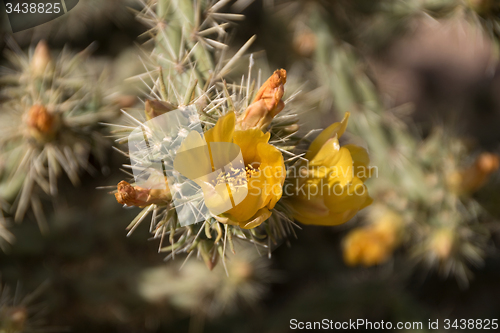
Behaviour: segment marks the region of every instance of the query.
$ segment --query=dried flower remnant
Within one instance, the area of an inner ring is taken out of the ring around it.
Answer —
[[[133,186],[125,181],[121,181],[117,186],[117,191],[115,194],[116,200],[122,205],[142,207],[147,206],[153,204],[165,205],[171,202],[171,197],[170,191],[168,188],[164,189],[145,189],[138,186]]]
[[[287,73],[283,68],[275,71],[261,87],[257,93],[253,102],[238,119],[238,127],[242,129],[257,128],[266,131],[271,122],[276,115],[282,111],[285,105],[282,99],[284,92],[284,84],[286,83]]]
[[[150,120],[165,113],[176,109],[177,107],[170,103],[164,101],[156,100],[147,100],[145,104],[145,110],[146,120]]]

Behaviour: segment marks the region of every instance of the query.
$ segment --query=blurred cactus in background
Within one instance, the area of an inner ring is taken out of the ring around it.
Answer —
[[[16,289],[14,295],[12,293],[11,288],[5,285],[0,285],[0,332],[5,333],[14,333],[31,332],[39,330],[45,330],[50,328],[45,326],[46,322],[44,317],[46,313],[45,309],[38,304],[37,305],[38,299],[47,287],[47,284],[45,283],[32,293],[22,296],[20,294],[19,285]]]
[[[42,41],[26,56],[12,41],[11,46],[12,50],[7,53],[11,68],[4,68],[1,79],[2,84],[1,125],[0,144],[2,148],[1,157],[2,162],[0,192],[2,200],[12,202],[16,220],[21,221],[30,206],[41,230],[48,231],[39,195],[43,193],[52,196],[57,196],[57,179],[63,171],[75,186],[80,184],[79,174],[84,171],[95,174],[97,170],[88,159],[95,158],[100,168],[106,166],[106,150],[110,145],[99,130],[99,122],[115,118],[118,114],[118,104],[115,97],[105,87],[105,77],[92,72],[86,51],[76,55],[65,50],[55,59],[46,42]]]
[[[188,260],[181,268],[181,262],[156,267],[143,271],[139,278],[139,294],[147,301],[153,304],[160,304],[165,301],[174,308],[192,317],[191,327],[192,331],[201,330],[206,319],[212,319],[236,312],[239,308],[246,309],[255,308],[268,291],[270,282],[278,282],[278,275],[269,267],[271,262],[264,257],[260,257],[251,244],[237,246],[237,254],[231,254],[228,258],[227,273],[221,265],[209,272],[201,261]]]

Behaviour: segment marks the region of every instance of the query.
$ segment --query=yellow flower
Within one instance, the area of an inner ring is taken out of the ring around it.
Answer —
[[[271,77],[263,84],[257,93],[253,102],[238,119],[237,126],[241,129],[258,128],[265,131],[275,116],[282,111],[285,105],[282,99],[284,92],[284,86],[287,77],[286,70],[281,69],[275,71]]]
[[[346,237],[343,243],[343,250],[344,260],[348,265],[353,266],[359,264],[366,266],[373,266],[384,262],[389,258],[399,242],[399,235],[403,221],[399,215],[390,211],[388,211],[376,221],[370,225],[362,228],[357,228],[351,231]]]
[[[219,221],[249,229],[257,227],[271,216],[271,211],[282,195],[282,187],[286,176],[283,157],[279,150],[269,144],[270,133],[264,133],[259,129],[255,128],[243,130],[235,130],[235,114],[231,112],[219,119],[213,128],[204,133],[206,142],[232,142],[239,146],[241,150],[245,166],[247,166],[247,179],[248,193],[244,200],[217,218]]]
[[[386,246],[381,238],[377,234],[366,228],[358,228],[350,232],[347,236],[344,243],[344,260],[348,265],[353,266],[358,264],[362,264],[367,267],[379,264],[387,260],[392,252],[390,248]]]
[[[309,163],[301,166],[294,178],[296,189],[290,199],[295,213],[294,218],[303,224],[326,225],[339,225],[351,219],[358,211],[371,204],[372,200],[369,196],[363,181],[370,176],[369,159],[366,150],[355,145],[348,145],[340,147],[338,140],[345,131],[350,113],[347,113],[341,122],[333,124],[326,129],[314,140],[305,156]]]

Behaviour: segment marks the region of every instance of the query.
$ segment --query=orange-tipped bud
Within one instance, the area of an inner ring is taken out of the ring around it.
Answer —
[[[52,140],[55,136],[60,125],[60,121],[57,115],[52,113],[48,111],[46,107],[39,105],[33,105],[29,110],[27,114],[26,122],[28,126],[29,131],[29,135],[39,141],[43,142]]]
[[[263,84],[257,93],[253,102],[238,119],[238,125],[241,129],[258,128],[266,130],[272,120],[278,113],[282,111],[285,105],[282,99],[284,92],[284,85],[286,82],[286,70],[281,69],[275,71],[271,77]]]

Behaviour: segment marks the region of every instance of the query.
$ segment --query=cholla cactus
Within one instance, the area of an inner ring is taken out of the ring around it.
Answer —
[[[109,144],[98,130],[100,121],[113,119],[117,115],[118,107],[103,85],[104,76],[100,78],[93,76],[90,68],[87,63],[87,51],[75,55],[64,50],[55,60],[46,43],[42,41],[37,45],[36,49],[27,56],[11,42],[11,47],[14,51],[8,52],[7,56],[11,63],[12,69],[4,69],[1,79],[3,85],[0,121],[0,142],[2,163],[0,193],[3,200],[14,201],[15,219],[20,222],[30,205],[43,232],[46,227],[39,194],[43,193],[53,196],[57,195],[57,179],[63,171],[75,186],[79,184],[79,173],[84,170],[92,173],[96,170],[89,162],[89,156],[93,155],[101,165],[105,165],[105,150]]]
[[[297,134],[299,129],[297,109],[294,105],[295,94],[284,100],[287,72],[283,69],[277,70],[263,83],[260,69],[255,81],[253,56],[249,58],[248,73],[235,83],[226,84],[225,77],[234,75],[235,67],[254,39],[250,39],[231,57],[226,56],[230,51],[226,44],[229,21],[242,19],[242,15],[220,12],[229,1],[151,1],[140,14],[138,18],[152,26],[151,32],[155,46],[150,58],[154,68],[139,78],[149,78],[151,84],[144,111],[134,110],[125,113],[130,122],[129,126],[117,125],[118,142],[126,142],[131,137],[140,136],[142,141],[138,151],[122,152],[131,158],[134,172],[139,168],[150,185],[152,180],[159,188],[121,181],[114,195],[120,204],[144,208],[129,226],[130,233],[152,212],[150,231],[160,241],[159,252],[170,252],[167,259],[182,253],[197,254],[211,270],[221,257],[224,264],[227,251],[234,250],[233,239],[242,239],[258,245],[270,253],[273,247],[295,232],[293,218],[308,224],[332,225],[344,223],[371,202],[363,183],[364,178],[355,177],[352,169],[367,166],[368,157],[363,149],[356,146],[340,147],[337,140],[346,130],[348,114],[343,122],[331,125],[307,147],[313,131],[303,136]],[[204,129],[204,139],[209,143],[231,143],[239,146],[242,156],[242,167],[234,167],[220,179],[208,182],[197,182],[198,187],[186,181],[172,185],[168,179],[168,172],[175,170],[184,175],[195,173],[191,168],[203,162],[202,158],[187,158],[181,169],[176,169],[172,156],[191,147],[200,147],[202,130],[194,131],[198,118]],[[169,134],[155,134],[155,127],[143,121],[167,115],[177,109],[183,110],[179,127]],[[242,187],[247,186],[248,194],[230,209],[218,210],[230,200],[218,191],[219,186],[231,188],[231,201]],[[182,205],[191,204],[203,218],[201,223],[185,226],[186,215],[193,210],[176,210],[175,200]],[[167,176],[146,174],[146,165],[152,160],[159,161]],[[183,143],[176,148],[164,150],[164,142],[176,144],[179,140]],[[187,196],[183,191],[185,187],[198,189]],[[308,200],[323,203],[308,208]],[[333,187],[340,187],[342,194],[332,194]],[[208,211],[201,211],[198,207],[205,203]],[[312,192],[300,197],[304,189]],[[362,188],[362,193],[354,192],[353,188]]]

